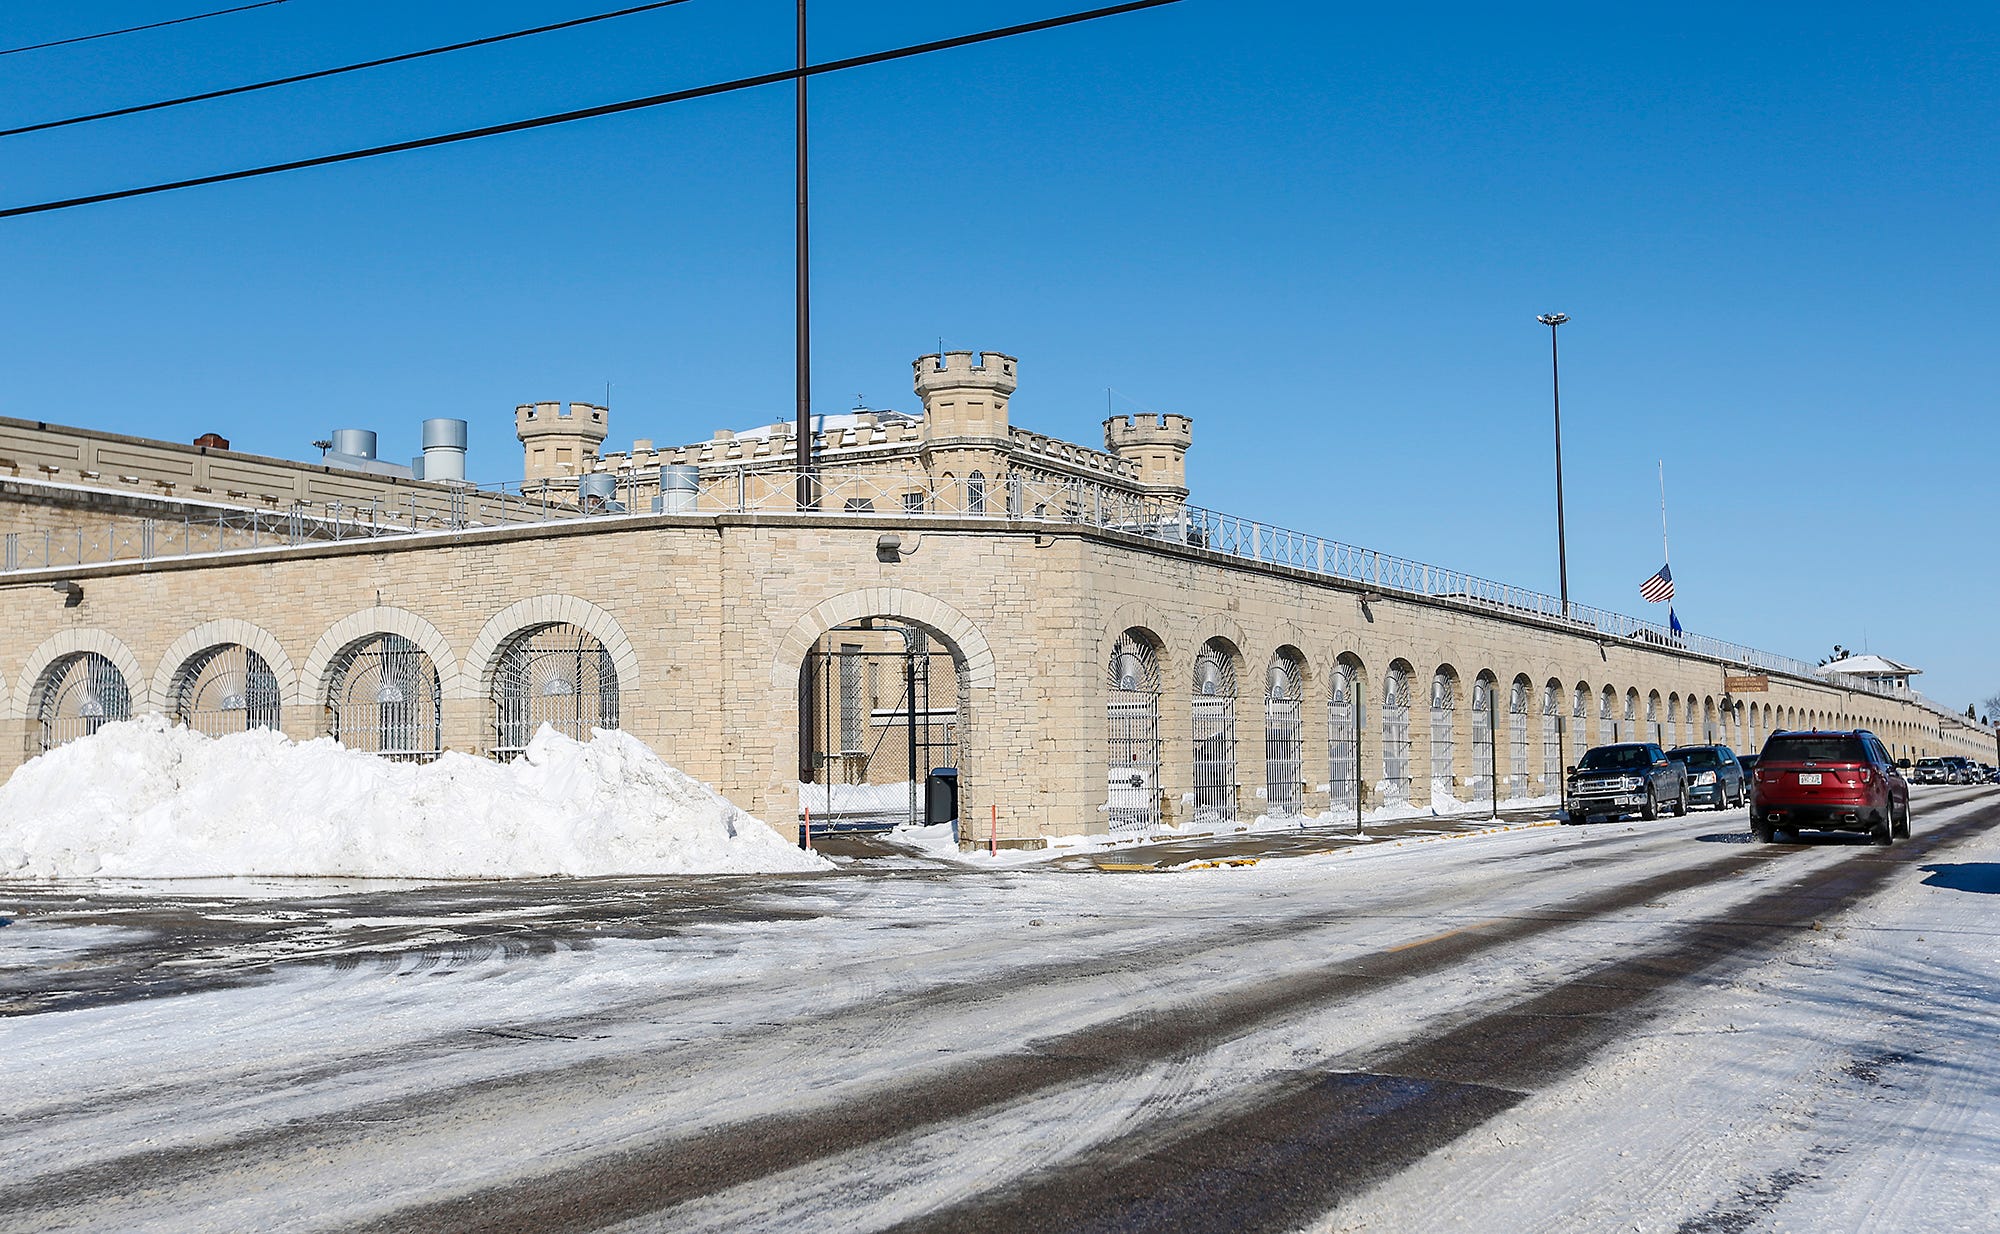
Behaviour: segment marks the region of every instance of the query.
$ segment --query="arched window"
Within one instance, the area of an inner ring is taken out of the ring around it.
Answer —
[[[415,643],[398,634],[380,633],[354,641],[335,656],[329,667],[326,707],[328,733],[347,748],[398,759],[428,761],[441,752],[441,682],[435,665]]]
[[[1579,753],[1591,744],[1589,725],[1592,695],[1588,684],[1579,682],[1575,688],[1570,727],[1571,755]]]
[[[982,471],[974,470],[968,475],[966,483],[966,511],[970,514],[984,514],[986,504],[986,478]]]
[[[35,687],[35,713],[39,729],[39,747],[44,752],[81,737],[95,734],[103,724],[131,719],[130,686],[112,660],[97,652],[77,652],[58,658],[44,669]]]
[[[1604,743],[1611,743],[1620,740],[1616,713],[1617,707],[1616,689],[1608,684],[1603,690],[1601,707],[1599,713],[1599,742]]]
[[[600,640],[580,627],[565,623],[552,623],[518,631],[501,646],[493,680],[495,715],[494,757],[505,759],[521,752],[545,723],[577,741],[588,741],[592,730],[619,728],[619,682],[611,656]]]
[[[1293,816],[1302,812],[1304,801],[1303,697],[1304,673],[1302,658],[1291,648],[1283,648],[1273,658],[1268,668],[1265,701],[1266,783],[1267,812],[1274,816]]]
[[[1664,734],[1660,716],[1661,698],[1657,691],[1653,691],[1648,694],[1646,702],[1646,736],[1642,739],[1656,744],[1663,742]]]
[[[1680,701],[1677,693],[1670,693],[1667,704],[1666,721],[1661,744],[1671,747],[1681,744],[1680,729]]]
[[[1509,797],[1519,797],[1526,794],[1529,781],[1529,757],[1528,724],[1531,684],[1525,676],[1518,676],[1511,686],[1508,699],[1510,768]]]
[[[1382,732],[1385,800],[1404,803],[1409,800],[1411,786],[1410,761],[1410,667],[1402,661],[1395,661],[1384,677]]]
[[[1235,712],[1237,689],[1234,652],[1226,643],[1211,639],[1197,655],[1193,680],[1193,763],[1196,818],[1207,821],[1234,819],[1237,813]]]
[[[1559,792],[1563,774],[1561,759],[1563,707],[1563,691],[1560,681],[1551,680],[1546,683],[1543,691],[1541,732],[1542,748],[1542,779],[1544,792]]]
[[[1430,693],[1431,801],[1435,804],[1456,799],[1455,735],[1454,731],[1457,687],[1458,681],[1455,671],[1448,666],[1442,666],[1434,673]]]
[[[262,655],[240,644],[218,644],[195,654],[179,667],[172,678],[169,700],[174,720],[210,737],[260,728],[279,729],[281,705],[278,681]]]
[[[1471,697],[1471,769],[1469,783],[1471,800],[1490,798],[1494,790],[1493,778],[1495,774],[1494,726],[1498,684],[1490,673],[1482,672],[1476,677]]]
[[[1128,629],[1115,640],[1109,663],[1109,696],[1107,705],[1109,825],[1113,831],[1149,829],[1159,824],[1159,786],[1162,751],[1159,724],[1161,680],[1156,639],[1144,630]]]
[[[1360,730],[1365,721],[1360,700],[1360,670],[1358,664],[1344,658],[1335,668],[1329,686],[1328,724],[1329,740],[1329,786],[1335,807],[1357,806],[1360,785],[1358,758]]]

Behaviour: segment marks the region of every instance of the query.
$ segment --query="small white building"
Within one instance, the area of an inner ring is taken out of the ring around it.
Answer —
[[[1822,666],[1818,672],[1829,675],[1839,673],[1861,678],[1881,687],[1907,691],[1911,688],[1910,679],[1923,671],[1876,654],[1858,654],[1849,656]]]

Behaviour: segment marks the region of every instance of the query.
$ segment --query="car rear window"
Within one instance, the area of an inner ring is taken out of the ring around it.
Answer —
[[[1713,767],[1718,765],[1720,760],[1714,750],[1705,748],[1670,751],[1671,757],[1691,767]]]
[[[1837,735],[1802,735],[1775,735],[1767,743],[1762,752],[1762,761],[1868,762],[1860,737]]]

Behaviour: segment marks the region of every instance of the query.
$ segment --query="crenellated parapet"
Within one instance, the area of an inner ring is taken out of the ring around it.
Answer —
[[[524,479],[531,481],[569,476],[591,470],[599,449],[608,434],[608,408],[582,402],[547,401],[517,406],[515,410],[516,433],[524,448]]]
[[[1111,454],[1130,461],[1137,467],[1139,485],[1151,493],[1184,498],[1187,494],[1184,459],[1192,441],[1192,420],[1185,415],[1150,412],[1107,418],[1104,422],[1106,448]]]

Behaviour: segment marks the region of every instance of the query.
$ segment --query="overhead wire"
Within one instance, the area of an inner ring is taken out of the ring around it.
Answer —
[[[404,141],[179,180],[0,209],[0,219],[19,217],[359,160],[570,123],[827,74],[1175,4],[1182,0],[1128,0],[1122,3],[880,51],[617,102]]]
[[[582,26],[682,4],[689,0],[656,0],[652,2],[515,31],[246,84],[59,119],[0,129],[0,138],[82,124],[218,99],[481,47]]]
[[[269,7],[288,2],[288,0],[257,0],[253,2],[191,15],[122,28],[10,48],[0,49],[0,55],[9,55],[46,49],[131,34]]]

